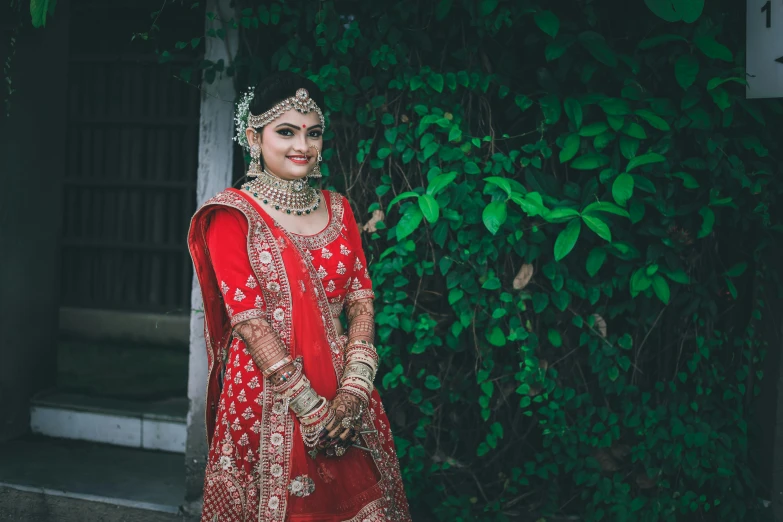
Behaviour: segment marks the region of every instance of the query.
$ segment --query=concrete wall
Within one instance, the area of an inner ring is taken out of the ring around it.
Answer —
[[[232,78],[224,78],[202,88],[197,196],[199,206],[205,201],[231,185],[233,158],[233,102],[236,92]],[[205,390],[207,375],[207,360],[203,333],[204,317],[202,312],[202,299],[198,283],[194,276],[191,303],[190,338],[190,355],[188,393],[190,406],[187,419],[188,431],[186,451],[186,501],[194,501],[202,495],[204,473],[207,451],[205,425]],[[206,39],[205,59],[215,61],[223,59],[227,65],[237,52],[237,40],[235,32],[225,27],[227,34],[225,42],[212,38]],[[212,23],[217,30],[221,19],[227,20],[231,18],[230,2],[226,0],[208,0],[205,11],[218,13],[215,23],[207,21],[207,30]]]
[[[66,143],[69,1],[60,0],[55,15],[47,20],[46,28],[34,29],[30,26],[29,12],[23,3],[24,27],[18,36],[11,68],[14,93],[11,99],[11,116],[0,115],[0,249],[0,402],[0,441],[16,437],[27,431],[29,424],[29,399],[35,391],[54,384],[59,300],[59,249],[62,191],[61,179],[64,175],[66,162]],[[5,24],[14,18],[6,1],[0,8],[0,23]],[[7,93],[4,84],[1,97]],[[3,31],[3,39],[10,33]]]

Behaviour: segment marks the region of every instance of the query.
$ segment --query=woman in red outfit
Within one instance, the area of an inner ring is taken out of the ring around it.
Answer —
[[[292,74],[281,73],[267,79],[244,96],[237,109],[237,140],[251,152],[250,179],[240,190],[229,188],[206,203],[192,219],[188,242],[203,296],[209,373],[207,392],[207,430],[210,448],[205,480],[202,520],[226,522],[319,521],[406,521],[410,518],[387,416],[372,384],[377,366],[374,338],[373,293],[356,221],[347,200],[340,194],[310,187],[307,178],[318,177],[324,127],[322,95],[314,83]],[[340,317],[344,311],[348,327],[344,332]]]

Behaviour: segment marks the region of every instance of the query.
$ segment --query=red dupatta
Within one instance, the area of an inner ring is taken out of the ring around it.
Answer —
[[[262,287],[265,306],[265,318],[285,343],[294,357],[303,356],[304,370],[316,391],[330,400],[334,397],[344,365],[343,353],[344,345],[335,330],[323,284],[297,237],[284,230],[248,195],[235,189],[228,189],[206,203],[194,216],[187,241],[203,295],[208,366],[206,414],[207,436],[210,444],[215,427],[216,409],[220,391],[218,376],[231,338],[231,325],[225,310],[218,282],[213,272],[205,238],[211,211],[221,207],[229,207],[240,211],[248,221],[247,254],[256,277]],[[321,456],[315,462],[308,456],[298,431],[298,421],[290,411],[286,400],[275,396],[264,387],[260,461],[257,469],[261,478],[258,521],[282,521],[287,518],[298,520],[380,520],[403,521],[410,520],[395,450],[386,415],[377,392],[373,392],[371,404],[363,419],[363,429],[374,429],[376,433],[363,435],[363,442],[370,452],[352,448],[341,458],[327,459]],[[342,499],[338,493],[303,499],[287,495],[287,487],[293,475],[307,473],[324,490],[336,487],[328,483],[336,477],[364,490],[362,494]],[[273,286],[277,291],[268,290],[268,282],[277,282]]]

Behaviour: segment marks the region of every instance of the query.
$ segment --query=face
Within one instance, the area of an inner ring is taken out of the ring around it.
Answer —
[[[315,147],[321,150],[323,145],[322,128],[318,114],[312,111],[307,114],[302,114],[295,110],[291,109],[255,133],[251,130],[246,131],[248,141],[251,145],[255,143],[260,146],[264,168],[269,172],[280,178],[288,180],[300,179],[306,177],[315,166],[318,153]]]

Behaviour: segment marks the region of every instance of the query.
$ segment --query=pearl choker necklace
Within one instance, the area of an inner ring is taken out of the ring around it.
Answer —
[[[284,180],[273,175],[264,169],[256,178],[242,185],[243,189],[249,192],[264,204],[271,206],[288,214],[297,216],[308,215],[315,211],[320,206],[320,199],[319,192],[308,184],[306,179],[292,180]]]

